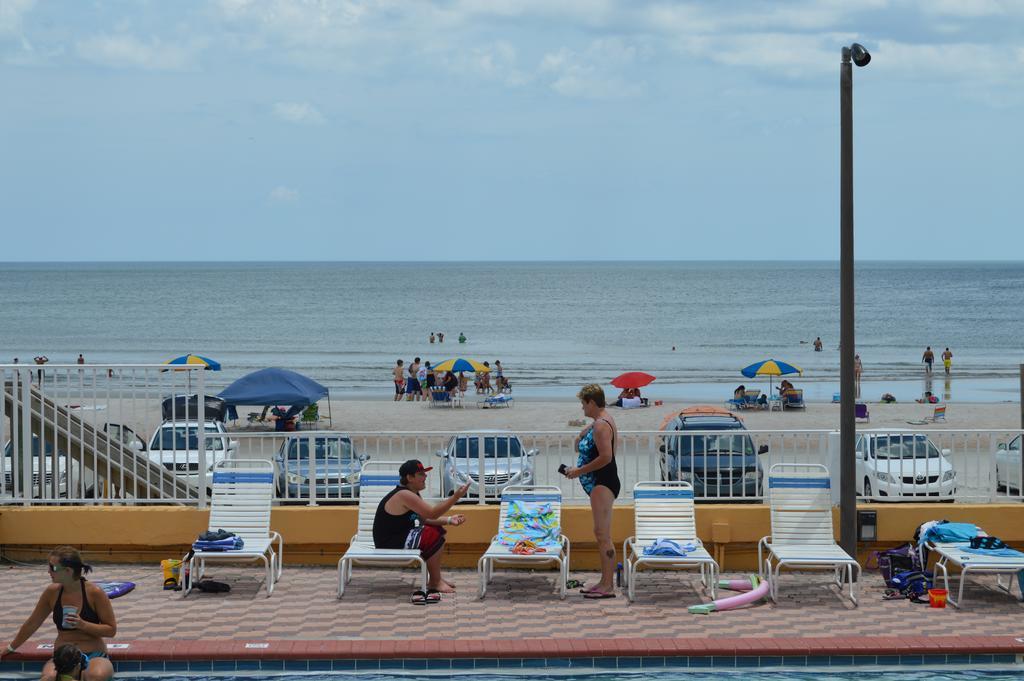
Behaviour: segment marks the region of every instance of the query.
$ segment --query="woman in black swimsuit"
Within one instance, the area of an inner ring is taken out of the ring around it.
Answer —
[[[594,520],[594,532],[601,562],[601,580],[594,586],[580,590],[587,599],[614,598],[614,577],[616,562],[616,553],[611,537],[611,528],[613,504],[620,492],[621,485],[614,456],[617,427],[605,410],[606,404],[603,388],[596,384],[591,384],[583,387],[578,394],[585,416],[594,419],[592,423],[581,431],[575,443],[579,453],[577,467],[566,468],[566,477],[579,478],[582,486],[589,496]]]
[[[54,650],[67,643],[77,646],[83,654],[81,677],[84,681],[108,681],[114,674],[113,666],[107,656],[104,639],[116,636],[116,621],[109,598],[101,588],[87,581],[82,575],[92,570],[82,562],[79,552],[69,545],[55,548],[48,556],[49,573],[53,583],[46,587],[32,613],[8,645],[0,653],[0,657],[13,652],[33,635],[50,614],[58,631],[54,646]],[[41,681],[53,681],[57,678],[54,663],[50,659],[43,668]],[[64,608],[75,608],[74,612],[65,612]]]

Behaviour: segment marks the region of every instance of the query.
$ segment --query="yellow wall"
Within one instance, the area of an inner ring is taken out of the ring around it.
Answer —
[[[85,549],[89,560],[135,561],[146,562],[183,555],[191,541],[207,528],[208,512],[178,507],[95,507],[0,507],[0,544],[8,557],[26,559],[39,558],[55,545],[71,544]],[[935,519],[972,522],[1010,543],[1024,543],[1024,506],[1015,504],[962,505],[958,504],[865,504],[858,508],[876,510],[879,542],[858,547],[862,562],[872,549],[907,542],[921,523]],[[285,539],[285,563],[335,564],[356,527],[357,508],[349,507],[278,507],[272,512],[272,525]],[[769,532],[768,509],[761,505],[700,504],[697,511],[698,533],[712,551],[716,548],[724,569],[737,571],[756,569],[756,541]],[[497,528],[498,509],[494,506],[466,506],[458,507],[468,518],[464,526],[449,528],[446,565],[472,567]],[[590,507],[572,506],[563,508],[563,530],[572,543],[573,569],[596,567]],[[616,507],[613,522],[613,538],[618,548],[632,531],[632,507]]]

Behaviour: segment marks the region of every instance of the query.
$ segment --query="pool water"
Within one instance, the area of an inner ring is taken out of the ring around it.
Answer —
[[[540,674],[525,670],[520,674],[454,674],[450,672],[433,674],[375,674],[344,672],[308,674],[280,673],[266,673],[260,676],[216,675],[195,676],[165,675],[115,676],[116,681],[152,681],[155,677],[165,681],[259,681],[264,678],[279,681],[336,681],[343,678],[352,681],[436,681],[441,678],[457,681],[523,681],[527,679],[542,681],[618,681],[720,681],[724,679],[735,681],[811,681],[824,678],[830,681],[862,681],[867,673],[875,681],[1024,681],[1024,668],[1010,668],[981,671],[933,667],[912,672],[896,669],[890,671],[868,670],[832,672],[828,670],[812,671],[700,671],[628,672]]]

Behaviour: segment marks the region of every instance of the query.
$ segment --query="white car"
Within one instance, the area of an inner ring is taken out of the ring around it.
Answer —
[[[32,469],[31,494],[26,495],[22,489],[22,496],[29,496],[33,498],[63,498],[68,496],[68,466],[69,458],[65,452],[59,449],[55,458],[51,441],[46,442],[43,460],[44,477],[40,481],[40,448],[38,435],[32,433],[31,462]],[[3,481],[1,498],[13,496],[15,472],[12,441],[8,440],[4,448],[2,465]],[[57,467],[57,479],[55,482],[53,469],[55,459]]]
[[[148,455],[151,461],[162,465],[186,480],[192,485],[198,487],[201,474],[208,488],[212,487],[212,469],[216,463],[232,457],[239,444],[228,437],[223,423],[218,421],[206,421],[204,431],[208,434],[222,434],[222,437],[206,438],[205,471],[200,471],[197,430],[198,424],[194,422],[164,422],[153,434],[148,449]]]
[[[998,488],[1018,492],[1022,491],[1021,480],[1021,449],[1022,437],[1018,435],[1008,443],[999,443],[996,455],[996,476]]]
[[[862,431],[857,438],[856,456],[857,490],[859,495],[869,498],[912,498],[929,497],[952,500],[956,490],[956,471],[948,459],[949,450],[939,450],[925,434],[909,431]]]
[[[442,459],[440,475],[442,483],[442,496],[449,496],[461,485],[469,483],[468,495],[472,496],[499,497],[506,486],[533,483],[534,459],[538,450],[526,450],[517,435],[509,431],[495,430],[478,431],[458,433],[450,438],[445,448],[436,452],[436,456]],[[480,456],[481,442],[483,451],[483,461]],[[480,479],[481,467],[483,474],[483,485]]]

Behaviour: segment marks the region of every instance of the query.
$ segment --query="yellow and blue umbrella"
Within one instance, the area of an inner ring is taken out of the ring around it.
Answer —
[[[455,358],[446,360],[432,367],[436,371],[443,371],[455,373],[462,372],[471,372],[480,373],[489,372],[490,368],[474,360],[462,358]]]
[[[798,367],[779,360],[771,359],[766,359],[747,366],[741,370],[742,375],[749,378],[766,375],[770,377],[769,393],[770,395],[772,384],[772,377],[793,374],[802,374],[802,369]]]
[[[221,371],[221,364],[213,359],[193,354],[187,354],[164,362],[167,365],[180,365],[203,366],[206,370]]]

